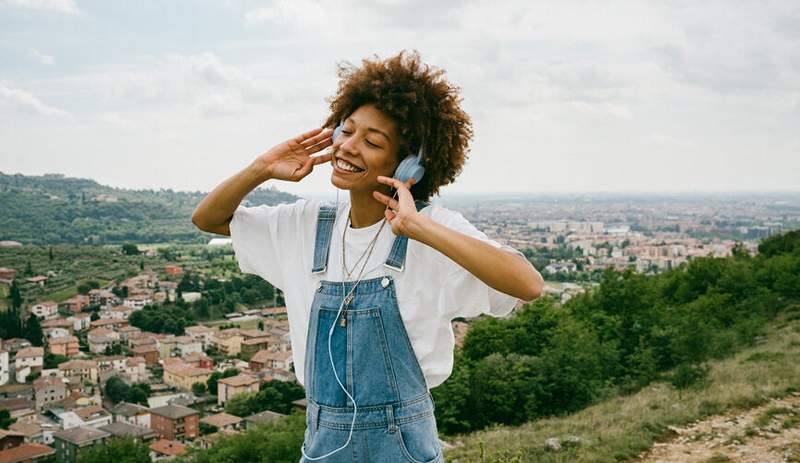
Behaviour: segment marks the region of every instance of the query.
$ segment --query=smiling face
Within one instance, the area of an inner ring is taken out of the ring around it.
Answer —
[[[331,181],[337,188],[354,191],[388,191],[388,187],[378,182],[377,177],[381,175],[391,177],[399,163],[397,156],[399,144],[399,136],[395,122],[386,116],[371,104],[367,104],[360,107],[345,120],[341,132],[333,144],[333,156],[331,162],[333,166]]]

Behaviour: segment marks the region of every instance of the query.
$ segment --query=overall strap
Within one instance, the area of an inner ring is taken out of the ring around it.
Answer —
[[[319,210],[316,228],[316,233],[314,255],[314,259],[312,273],[320,273],[325,271],[327,265],[329,250],[329,246],[337,211],[335,207],[329,206],[321,206]]]
[[[385,266],[398,271],[403,271],[406,255],[408,238],[401,235],[395,237],[391,250],[387,259],[384,264]],[[429,203],[419,200],[415,200],[415,205],[418,212],[427,207]]]

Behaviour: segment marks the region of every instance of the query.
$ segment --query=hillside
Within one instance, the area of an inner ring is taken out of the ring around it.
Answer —
[[[616,397],[567,416],[544,419],[514,427],[502,426],[448,439],[446,459],[453,462],[603,462],[626,461],[646,463],[665,462],[767,462],[800,461],[800,337],[800,307],[796,306],[771,325],[756,346],[745,349],[729,359],[711,362],[709,376],[705,384],[681,392],[665,382],[656,382],[632,395]],[[553,439],[558,439],[561,450],[553,450]]]
[[[207,193],[174,191],[170,189],[144,190],[123,189],[102,185],[93,180],[67,177],[61,174],[46,174],[42,176],[10,175],[0,172],[0,240],[12,240],[27,244],[120,244],[125,242],[138,243],[205,243],[212,235],[196,230],[190,219],[193,210]],[[296,201],[297,197],[272,188],[257,188],[244,198],[244,205],[273,204]]]

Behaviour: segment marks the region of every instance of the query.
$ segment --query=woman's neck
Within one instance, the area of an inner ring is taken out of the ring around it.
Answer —
[[[350,221],[353,228],[362,228],[370,226],[385,218],[385,212],[386,206],[374,198],[371,191],[356,191],[350,190]],[[389,187],[379,190],[379,191],[387,195],[389,194]]]

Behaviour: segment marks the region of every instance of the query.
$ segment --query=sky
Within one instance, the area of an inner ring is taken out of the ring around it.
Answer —
[[[426,63],[446,71],[446,78],[461,89],[463,107],[473,120],[474,135],[464,171],[443,193],[742,191],[800,190],[800,1],[517,1],[283,0],[268,2],[234,1],[0,0],[0,172],[33,175],[56,173],[92,179],[114,187],[209,191],[276,144],[320,125],[329,113],[326,99],[336,92],[338,64],[415,49]],[[299,183],[271,181],[264,184],[299,195],[331,193],[330,165],[321,165]]]

